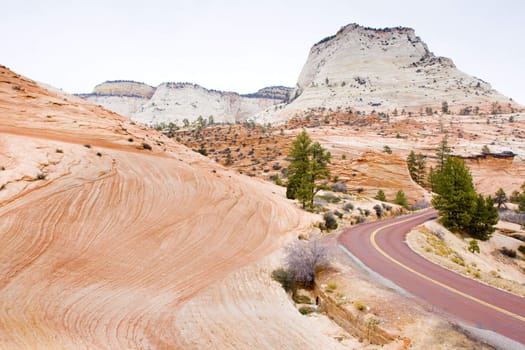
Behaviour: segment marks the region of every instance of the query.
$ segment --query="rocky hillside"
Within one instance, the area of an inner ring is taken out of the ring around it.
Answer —
[[[284,120],[297,113],[306,113],[311,109],[348,109],[369,112],[373,111],[389,113],[400,112],[419,112],[431,107],[435,111],[441,111],[443,101],[447,102],[450,109],[456,113],[463,109],[484,112],[507,112],[524,108],[493,89],[489,83],[458,70],[451,59],[434,55],[427,46],[415,33],[413,29],[400,27],[381,29],[366,28],[355,24],[350,24],[340,29],[336,35],[323,39],[312,47],[291,97],[292,102],[285,106],[271,108],[258,116],[260,121]]]
[[[0,280],[0,349],[206,349],[212,343],[216,349],[277,348],[297,349],[304,348],[343,349],[337,341],[324,334],[322,328],[298,313],[279,284],[270,280],[269,266],[259,262],[280,247],[286,239],[302,232],[309,227],[313,218],[287,201],[282,190],[270,184],[231,172],[156,132],[76,97],[47,91],[34,82],[0,66]],[[213,328],[199,327],[201,320],[213,320]]]
[[[207,89],[195,84],[185,83],[163,83],[156,88],[142,83],[127,81],[112,81],[97,85],[92,94],[80,94],[79,96],[91,102],[102,106],[110,110],[144,124],[174,123],[181,124],[185,118],[191,123],[201,117],[208,119],[211,115],[215,122],[230,122],[243,121],[251,117],[273,105],[287,100],[291,89],[280,86],[264,88],[252,94],[242,95],[232,92],[226,92]]]

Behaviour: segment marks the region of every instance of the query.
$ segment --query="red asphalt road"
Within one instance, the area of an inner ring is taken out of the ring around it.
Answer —
[[[405,242],[405,236],[414,227],[436,216],[436,212],[432,210],[426,210],[419,213],[357,226],[344,231],[338,239],[342,245],[363,263],[373,270],[396,284],[413,295],[418,297],[477,328],[490,330],[521,343],[525,345],[525,299],[488,286],[443,268],[423,258],[411,250]],[[482,301],[520,316],[522,320],[467,298],[425,279],[393,262],[383,255],[372,245],[371,238],[372,233],[377,229],[381,230],[375,236],[377,244],[384,252],[403,264],[428,277]],[[385,228],[380,228],[395,223],[395,225]]]

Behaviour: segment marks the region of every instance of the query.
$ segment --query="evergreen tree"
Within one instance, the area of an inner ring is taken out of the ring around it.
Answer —
[[[400,205],[405,208],[409,207],[408,206],[408,202],[405,194],[404,191],[400,190],[396,193],[396,199],[395,197],[394,203]]]
[[[485,198],[480,194],[478,194],[475,201],[475,204],[471,213],[471,221],[466,230],[471,237],[481,240],[488,240],[493,232],[495,231],[494,225],[496,225],[498,221],[498,214],[497,210],[494,206],[494,201],[490,196]]]
[[[415,151],[411,151],[407,158],[407,165],[409,173],[412,179],[417,182],[417,168],[416,164],[417,160],[416,155],[414,152]]]
[[[521,186],[521,188],[522,192],[518,195],[517,200],[519,207],[519,211],[525,212],[525,181]]]
[[[494,202],[498,205],[498,209],[500,209],[502,205],[504,205],[508,200],[506,194],[502,188],[501,188],[495,193]]]
[[[423,154],[415,154],[414,151],[411,151],[407,158],[407,166],[411,177],[414,181],[420,185],[424,186],[425,170],[426,162]]]
[[[453,231],[465,231],[471,221],[471,213],[476,196],[469,170],[461,159],[449,156],[443,164],[443,169],[435,175],[435,192],[438,194],[434,196],[432,202],[433,206],[437,209],[441,217],[441,221],[445,227]]]
[[[442,171],[444,164],[447,159],[447,158],[451,153],[451,149],[448,145],[448,141],[446,136],[445,136],[440,143],[436,151],[436,155],[438,162],[438,172]]]
[[[435,192],[435,184],[436,172],[435,172],[433,167],[431,166],[429,170],[428,177],[428,185],[431,191],[434,192]]]
[[[318,180],[329,178],[330,174],[327,166],[330,160],[331,156],[318,142],[313,143],[307,132],[303,130],[294,141],[289,155],[292,160],[287,170],[289,178],[286,191],[287,198],[300,200],[305,209],[307,204],[312,207],[315,194],[325,186],[318,184]]]
[[[425,158],[423,154],[417,154],[416,159],[416,170],[418,181],[416,182],[422,186],[425,186],[425,173],[426,163]]]
[[[379,189],[375,197],[373,197],[377,200],[381,201],[386,202],[386,198],[385,194],[383,190]]]

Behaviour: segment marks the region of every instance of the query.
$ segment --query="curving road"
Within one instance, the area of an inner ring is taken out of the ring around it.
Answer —
[[[371,269],[393,282],[408,292],[425,300],[432,305],[458,317],[470,325],[480,329],[491,330],[525,345],[525,299],[488,286],[450,271],[428,261],[411,250],[405,242],[405,236],[414,227],[436,216],[436,212],[432,210],[426,210],[416,214],[362,225],[344,231],[339,238],[339,242],[349,251]]]

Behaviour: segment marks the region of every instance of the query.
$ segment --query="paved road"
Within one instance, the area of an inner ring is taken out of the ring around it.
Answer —
[[[416,214],[357,226],[347,230],[340,235],[339,242],[355,256],[371,269],[393,282],[410,293],[423,299],[432,305],[460,318],[468,324],[477,328],[489,330],[496,332],[525,345],[525,299],[488,286],[445,269],[424,259],[412,251],[405,242],[405,235],[414,227],[436,216],[436,212],[432,210],[426,210]]]

